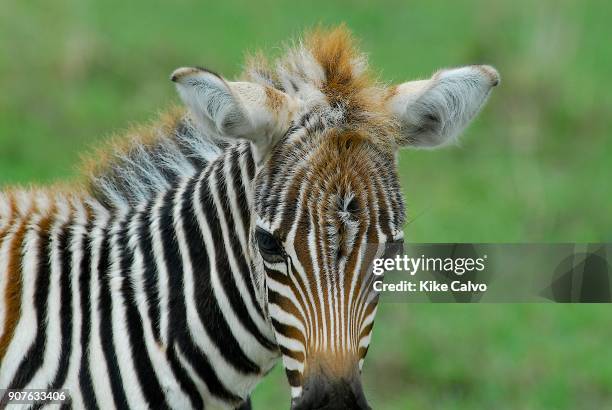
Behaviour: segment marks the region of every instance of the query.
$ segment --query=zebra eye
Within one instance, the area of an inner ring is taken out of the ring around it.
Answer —
[[[260,228],[257,228],[255,234],[258,248],[264,259],[269,262],[280,262],[284,260],[284,251],[279,241],[270,233]]]

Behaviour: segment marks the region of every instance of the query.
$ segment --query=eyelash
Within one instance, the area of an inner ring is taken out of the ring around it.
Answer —
[[[271,262],[280,262],[286,260],[286,254],[282,245],[279,240],[270,233],[261,228],[257,228],[255,235],[259,251],[265,260]]]

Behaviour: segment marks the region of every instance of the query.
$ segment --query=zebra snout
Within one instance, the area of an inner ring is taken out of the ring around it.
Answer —
[[[293,401],[291,410],[371,410],[365,397],[360,380],[356,378],[349,380],[343,378],[338,380],[332,380],[324,375],[316,375],[308,378],[303,388],[302,394]]]

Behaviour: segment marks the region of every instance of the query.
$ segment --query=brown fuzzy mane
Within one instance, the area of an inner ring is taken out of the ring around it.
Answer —
[[[322,90],[328,97],[331,105],[339,101],[352,101],[365,89],[376,86],[367,68],[365,56],[359,52],[350,32],[343,25],[335,29],[328,31],[319,28],[309,33],[306,37],[305,44],[324,70],[325,76],[325,82],[322,86]]]
[[[377,80],[368,67],[367,56],[359,50],[357,43],[350,32],[344,25],[332,29],[316,28],[306,33],[303,40],[286,48],[282,57],[271,63],[259,53],[247,59],[247,63],[243,79],[274,87],[290,94],[300,94],[299,83],[309,84],[323,93],[330,107],[342,106],[345,112],[344,126],[349,129],[362,131],[373,142],[384,147],[391,147],[395,144],[389,136],[396,132],[396,124],[385,104],[389,94],[388,88]]]
[[[172,132],[186,113],[185,107],[174,106],[160,114],[155,120],[149,123],[132,125],[128,129],[112,135],[107,140],[96,146],[89,152],[81,156],[81,163],[79,166],[80,174],[84,176],[87,180],[91,180],[116,166],[121,157],[127,155],[136,147],[151,147],[159,143],[162,138],[175,138]]]

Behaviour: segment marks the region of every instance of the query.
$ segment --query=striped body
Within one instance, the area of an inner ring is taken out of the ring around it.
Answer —
[[[250,189],[254,171],[249,144],[243,143],[232,147],[199,174],[179,181],[175,187],[132,210],[109,210],[92,200],[62,197],[43,192],[15,193],[3,199],[4,214],[2,219],[0,281],[5,302],[2,313],[0,388],[68,388],[76,408],[116,407],[202,408],[204,403],[232,407],[239,405],[274,363],[278,353],[251,270],[248,247]]]

